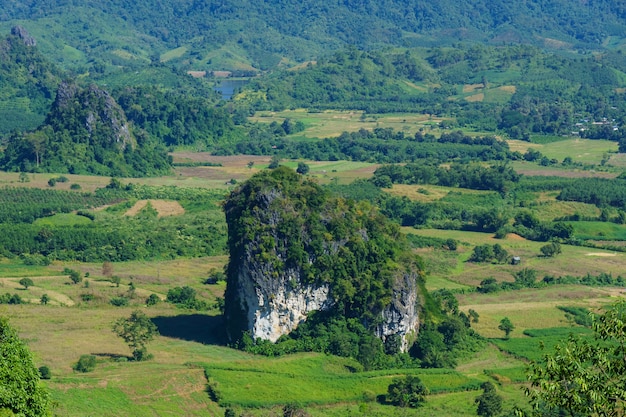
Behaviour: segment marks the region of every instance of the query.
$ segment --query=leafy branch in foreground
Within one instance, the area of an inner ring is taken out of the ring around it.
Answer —
[[[594,339],[588,339],[572,336],[567,340],[557,345],[554,353],[543,355],[543,362],[531,364],[528,378],[531,384],[526,390],[534,410],[534,415],[541,415],[539,410],[545,408],[557,411],[564,411],[573,416],[581,415],[590,416],[618,416],[623,414],[626,403],[626,343],[626,302],[620,301],[603,314],[593,317]]]

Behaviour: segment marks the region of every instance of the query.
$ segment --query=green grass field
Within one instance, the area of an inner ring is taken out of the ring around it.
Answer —
[[[304,110],[287,110],[279,112],[258,112],[251,120],[264,123],[270,123],[274,121],[280,123],[287,118],[305,123],[305,130],[294,135],[303,138],[323,138],[339,136],[343,132],[355,132],[361,129],[372,130],[377,127],[388,128],[403,132],[408,135],[414,135],[421,127],[430,130],[430,126],[435,125],[443,119],[420,114],[405,113],[399,114],[369,115],[362,117],[362,111],[325,111],[317,113],[309,113]],[[435,130],[434,134],[438,136]]]

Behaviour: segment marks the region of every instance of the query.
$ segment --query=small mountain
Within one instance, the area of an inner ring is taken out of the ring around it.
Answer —
[[[313,314],[318,327],[330,322],[349,322],[348,326],[357,327],[377,338],[397,351],[407,351],[418,331],[420,306],[423,293],[420,289],[422,274],[418,259],[409,252],[397,225],[391,223],[366,203],[357,203],[333,197],[315,183],[305,179],[289,168],[281,167],[255,175],[233,192],[224,204],[229,232],[230,259],[227,270],[228,277],[225,298],[225,314],[229,336],[234,341],[249,338],[275,342],[286,335],[292,335]]]
[[[15,26],[7,37],[0,41],[0,121],[0,134],[9,132],[13,130],[34,129],[42,123],[48,110],[54,99],[56,90],[61,80],[62,74],[60,70],[41,55],[38,49],[36,40],[21,26]]]
[[[128,121],[124,112],[108,92],[94,85],[82,87],[73,82],[64,81],[59,86],[55,100],[43,124],[36,131],[10,135],[0,166],[6,170],[36,171],[79,174],[91,174],[123,177],[156,175],[168,172],[171,162],[164,147],[141,130],[135,132]]]

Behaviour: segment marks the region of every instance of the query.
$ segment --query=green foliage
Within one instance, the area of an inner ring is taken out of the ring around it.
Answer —
[[[39,372],[33,363],[32,355],[24,343],[20,340],[16,330],[9,325],[7,318],[0,318],[0,393],[0,410],[6,409],[16,415],[28,417],[38,417],[50,415],[50,395],[39,382],[40,378]]]
[[[307,164],[303,162],[299,162],[298,165],[296,172],[302,175],[306,175],[309,172],[310,168]]]
[[[593,324],[592,313],[588,309],[583,307],[561,306],[557,306],[558,309],[565,312],[566,319],[579,325],[591,328]]]
[[[43,57],[36,46],[32,45],[32,39],[24,30],[15,28],[10,35],[0,41],[0,60],[3,64],[0,70],[0,114],[0,119],[4,121],[0,127],[0,135],[16,130],[33,129],[43,122],[47,110],[51,104],[62,75],[60,70]]]
[[[109,301],[111,305],[118,307],[122,307],[130,305],[129,304],[129,298],[124,296],[119,296],[115,297],[112,297]]]
[[[0,296],[0,304],[10,304],[12,305],[23,304],[26,302],[17,294],[12,294],[6,293],[1,295]]]
[[[154,87],[133,87],[120,89],[113,94],[128,118],[132,122],[138,127],[144,129],[152,136],[168,146],[192,145],[201,146],[212,146],[218,143],[227,143],[242,139],[243,131],[235,126],[231,116],[225,108],[214,106],[210,100],[193,95],[177,91],[167,91]]]
[[[356,132],[344,132],[338,137],[326,138],[320,141],[295,141],[277,137],[260,127],[256,127],[250,131],[248,140],[232,144],[221,145],[213,152],[222,155],[238,154],[269,155],[294,159],[327,160],[349,160],[390,164],[391,163],[410,162],[420,165],[427,165],[426,171],[448,178],[447,170],[434,168],[433,164],[456,161],[468,162],[472,160],[486,161],[515,159],[516,155],[510,152],[506,143],[493,137],[475,138],[465,135],[461,132],[445,133],[441,135],[444,139],[439,142],[431,134],[433,141],[419,141],[401,131],[395,131],[390,128],[377,128],[372,131],[362,129]],[[498,189],[507,188],[504,182],[512,171],[503,166],[492,168],[481,168],[476,165],[468,169],[472,176],[467,182],[457,175],[448,176],[451,181],[459,181],[473,187],[492,187]],[[402,172],[402,167],[382,168],[375,180],[382,181],[387,175],[385,171]],[[475,175],[486,170],[484,181]],[[464,168],[459,168],[455,171],[463,172]],[[430,177],[427,181],[436,181]]]
[[[508,262],[509,256],[508,252],[499,244],[490,245],[490,244],[477,245],[479,246],[474,247],[472,254],[468,260],[470,262],[483,262],[504,263]]]
[[[21,284],[26,290],[29,287],[34,285],[33,279],[26,277],[19,279],[20,286]]]
[[[618,416],[622,413],[626,398],[624,390],[625,366],[624,361],[626,336],[624,332],[625,307],[623,302],[618,302],[602,314],[594,317],[594,339],[571,336],[557,345],[554,353],[545,354],[542,361],[533,363],[528,376],[531,386],[525,390],[535,410],[543,406],[550,410],[566,412],[570,414]]]
[[[561,253],[561,245],[557,242],[550,242],[550,243],[541,247],[540,250],[543,256],[548,257],[553,257]]]
[[[44,380],[51,379],[52,375],[49,367],[44,365],[44,366],[39,367],[38,369],[40,376],[41,379],[46,379]]]
[[[41,296],[40,300],[40,304],[45,305],[47,305],[50,300],[50,296],[49,298],[48,294],[45,293]]]
[[[491,382],[486,382],[482,384],[483,393],[474,400],[477,405],[477,414],[482,417],[492,417],[500,414],[503,408],[502,403],[502,397],[497,394],[495,387]]]
[[[196,298],[196,291],[192,288],[188,286],[182,287],[176,287],[169,289],[167,293],[166,300],[171,303],[175,304],[180,307],[192,309],[197,310],[206,310],[210,307],[207,302]]]
[[[386,165],[379,168],[375,171],[373,181],[376,181],[379,176],[388,176],[393,183],[404,184],[434,184],[453,187],[504,192],[514,183],[519,181],[520,176],[511,168],[505,165],[486,167],[476,164],[454,164],[447,168],[443,168],[435,164],[431,165],[421,163],[417,164],[408,164],[403,166],[395,165]],[[501,148],[504,152],[509,146],[493,138],[480,138],[469,140],[477,145],[488,145]],[[457,132],[461,139],[449,140],[445,138],[447,134],[443,134],[438,140],[442,143],[468,142],[462,133]]]
[[[0,222],[0,245],[5,252],[21,256],[25,263],[45,265],[56,259],[90,261],[95,262],[185,256],[193,257],[224,253],[226,244],[225,226],[218,203],[223,197],[223,191],[202,189],[167,187],[124,186],[120,189],[103,188],[92,194],[82,194],[66,191],[7,188],[5,193],[0,193],[0,208],[0,218],[7,222]],[[186,210],[184,215],[161,218],[140,215],[133,217],[120,215],[131,206],[134,198],[139,199],[166,199],[179,201]],[[84,222],[61,222],[51,218],[44,225],[37,222],[31,225],[21,222],[32,222],[39,217],[50,216],[54,211],[66,213],[73,210],[85,212],[80,217]],[[130,205],[120,212],[108,211],[97,216],[86,209],[123,200],[131,201]]]
[[[97,362],[96,355],[85,354],[81,355],[78,361],[73,368],[75,371],[84,373],[91,372],[95,369]]]
[[[408,375],[403,378],[395,378],[389,386],[386,397],[386,401],[396,406],[405,407],[417,408],[423,405],[429,392],[428,388],[425,387],[419,377]]]
[[[3,169],[11,171],[36,171],[125,176],[140,176],[157,175],[169,172],[171,161],[163,146],[142,132],[135,134],[126,119],[124,112],[107,92],[93,85],[86,89],[67,82],[62,82],[55,102],[47,116],[45,124],[33,132],[11,135],[0,163]],[[52,179],[50,185],[54,186],[58,179]]]
[[[150,294],[150,296],[148,296],[145,302],[147,306],[153,306],[159,303],[162,300],[155,294]]]
[[[332,297],[336,302],[334,311],[323,319],[337,319],[337,328],[329,333],[352,340],[346,343],[348,352],[338,347],[341,356],[358,355],[354,348],[358,346],[364,360],[373,367],[382,348],[367,338],[362,339],[357,321],[370,333],[384,307],[390,302],[395,275],[408,274],[415,280],[421,277],[421,264],[406,252],[408,246],[398,227],[385,219],[367,203],[333,198],[314,182],[309,181],[285,166],[259,173],[230,194],[225,206],[229,232],[230,260],[227,271],[228,279],[226,292],[225,313],[232,335],[241,335],[245,330],[245,313],[241,311],[234,286],[237,278],[237,268],[250,256],[265,268],[268,276],[290,269],[298,270],[303,283],[314,282],[330,284]],[[301,344],[292,341],[284,347],[288,351]],[[325,351],[332,348],[325,345],[314,349]],[[349,331],[342,335],[337,330],[347,327]],[[321,320],[320,326],[334,326]],[[322,328],[309,330],[315,335]],[[306,324],[317,322],[309,319]]]
[[[73,270],[69,270],[67,271],[63,271],[69,274],[69,277],[73,284],[77,284],[81,282],[82,282],[83,278],[81,273],[79,271]]]
[[[154,323],[141,311],[134,310],[128,318],[121,318],[114,322],[112,328],[113,332],[123,339],[132,351],[133,358],[138,361],[144,360],[148,358],[145,345],[159,334],[158,329]]]
[[[504,317],[500,322],[497,328],[505,333],[505,338],[509,338],[510,333],[515,329],[515,327],[508,317]]]

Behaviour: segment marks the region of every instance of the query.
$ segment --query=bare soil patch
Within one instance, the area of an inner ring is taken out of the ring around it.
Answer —
[[[185,213],[184,208],[177,201],[157,200],[139,200],[136,204],[125,213],[126,216],[134,216],[138,214],[142,209],[146,207],[148,203],[158,212],[158,217],[172,216],[177,215],[181,215]]]
[[[527,239],[515,233],[508,233],[506,237],[507,240],[522,241],[526,241]]]
[[[617,255],[613,253],[611,253],[593,252],[591,253],[587,253],[586,256],[590,256],[605,257],[612,257]]]

